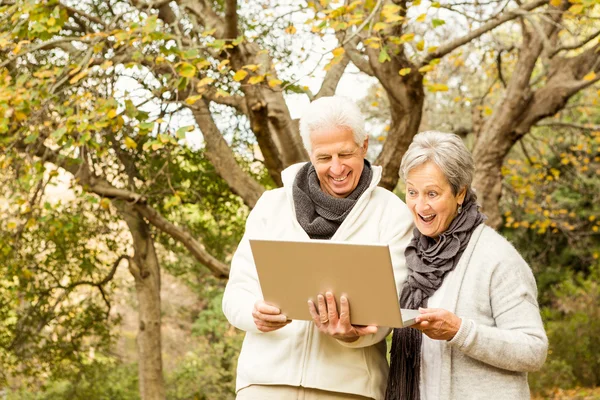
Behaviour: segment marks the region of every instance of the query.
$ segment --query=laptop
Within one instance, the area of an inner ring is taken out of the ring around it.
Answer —
[[[340,295],[346,296],[349,302],[352,325],[373,325],[398,328],[414,325],[414,318],[419,314],[418,310],[406,310],[400,308],[391,260],[389,246],[381,244],[358,244],[325,240],[295,241],[249,239],[264,300],[278,307],[291,320],[312,320],[307,303],[310,299],[317,305],[317,295],[331,292],[335,295],[339,314]]]

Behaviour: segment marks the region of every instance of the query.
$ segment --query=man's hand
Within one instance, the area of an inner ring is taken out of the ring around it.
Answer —
[[[308,302],[310,312],[316,327],[323,333],[333,337],[333,338],[347,342],[354,342],[361,336],[376,333],[378,328],[372,325],[366,326],[359,326],[351,325],[349,303],[345,296],[340,297],[340,312],[338,317],[337,306],[333,294],[327,291],[325,298],[320,293],[317,297],[318,307],[318,311],[314,304],[310,299]]]
[[[415,324],[410,327],[420,330],[430,338],[436,340],[452,340],[460,328],[462,322],[460,318],[451,312],[443,309],[433,308],[419,308],[420,315],[415,318]]]
[[[259,299],[254,305],[252,314],[256,327],[262,332],[270,332],[281,328],[292,322],[284,315],[281,312],[278,308],[267,303]]]

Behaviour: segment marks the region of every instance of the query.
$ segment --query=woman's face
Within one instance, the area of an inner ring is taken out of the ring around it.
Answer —
[[[457,196],[453,194],[452,189],[446,177],[439,167],[432,162],[427,162],[410,170],[407,175],[406,186],[406,203],[412,212],[415,224],[419,231],[424,235],[435,239],[447,229],[457,214],[458,205],[463,203],[467,188],[463,188]]]

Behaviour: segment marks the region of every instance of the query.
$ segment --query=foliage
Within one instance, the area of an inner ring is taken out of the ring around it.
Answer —
[[[242,339],[244,335],[231,326],[226,320],[221,311],[221,305],[224,287],[222,283],[206,275],[203,280],[203,286],[199,288],[201,298],[204,299],[205,304],[194,324],[192,332],[198,343],[196,347],[188,351],[176,370],[167,376],[168,398],[173,399],[187,399],[191,398],[204,400],[215,399],[235,399],[235,374],[237,363],[237,357],[241,348]]]
[[[570,389],[576,387],[593,387],[600,386],[600,357],[600,335],[600,287],[598,283],[600,276],[600,262],[596,262],[592,267],[591,273],[585,278],[582,273],[574,274],[556,287],[553,291],[554,302],[551,307],[546,307],[543,314],[550,343],[549,355],[546,363],[540,372],[532,374],[530,379],[532,390],[548,394],[554,388]]]
[[[36,391],[32,391],[31,387],[8,391],[5,400],[52,400],[56,399],[83,400],[93,399],[102,400],[118,399],[123,400],[138,400],[137,365],[128,365],[120,364],[109,358],[104,358],[99,360],[97,359],[82,367],[78,375],[73,377],[60,377]]]

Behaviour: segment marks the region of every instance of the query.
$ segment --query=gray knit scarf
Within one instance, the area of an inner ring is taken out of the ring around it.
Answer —
[[[372,178],[372,170],[369,162],[364,159],[364,167],[357,186],[346,198],[336,198],[322,191],[320,185],[315,168],[312,164],[308,163],[301,168],[296,177],[293,186],[293,198],[297,220],[311,239],[330,239],[335,233],[354,206],[359,198],[370,185]]]
[[[468,191],[463,203],[462,212],[455,217],[448,229],[439,236],[437,241],[422,234],[415,228],[413,232],[413,238],[405,251],[406,263],[409,270],[408,278],[403,287],[400,298],[401,308],[414,309],[427,306],[427,301],[442,284],[447,274],[455,268],[468,243],[471,236],[476,227],[485,221],[486,217],[479,211],[475,194]],[[420,377],[422,332],[416,329],[406,328],[394,329],[391,351],[391,363],[385,400],[420,400]]]

